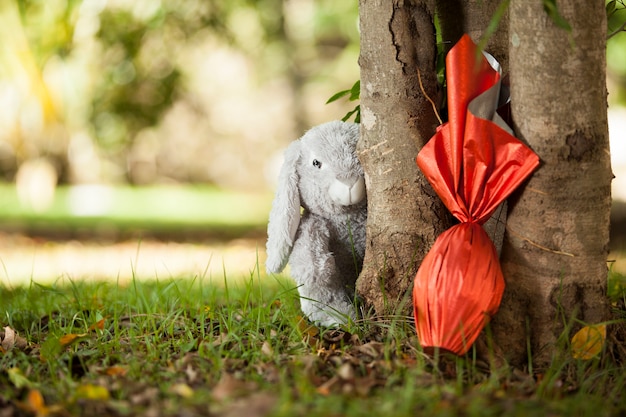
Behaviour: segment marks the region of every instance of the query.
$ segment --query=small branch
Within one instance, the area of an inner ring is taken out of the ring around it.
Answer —
[[[608,33],[607,40],[611,38],[621,32],[626,30],[626,20],[619,28],[609,34]]]
[[[430,103],[432,106],[434,112],[438,120],[440,125],[443,124],[442,120],[437,110],[436,104],[434,102],[428,95],[426,92],[422,83],[421,74],[419,68],[417,68],[418,80],[420,88],[423,94]]]
[[[532,187],[527,186],[523,188],[529,191],[537,193],[543,195],[548,195],[548,193]]]
[[[529,239],[512,230],[508,225],[506,228],[507,233],[509,233],[525,241],[533,246],[545,251],[559,255],[567,256],[572,257],[576,257],[576,255],[574,254],[562,251],[551,249],[532,241]]]

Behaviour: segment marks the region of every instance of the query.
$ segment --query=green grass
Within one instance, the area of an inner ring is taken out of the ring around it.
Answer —
[[[75,415],[157,415],[336,416],[386,415],[391,416],[520,416],[535,415],[608,416],[626,412],[626,375],[606,351],[601,359],[576,361],[563,354],[544,375],[533,375],[481,362],[472,352],[463,358],[443,358],[437,363],[420,351],[411,323],[401,320],[359,322],[345,329],[320,331],[301,320],[296,289],[290,280],[263,276],[256,272],[239,281],[207,282],[201,278],[158,281],[133,280],[130,284],[82,282],[9,288],[0,287],[0,329],[17,331],[27,343],[4,348],[0,356],[0,410],[7,415],[38,414]],[[37,403],[37,393],[43,394],[44,404]]]
[[[109,232],[146,231],[152,233],[175,233],[222,234],[229,236],[256,230],[265,230],[272,196],[264,193],[248,193],[228,191],[206,186],[162,186],[140,187],[123,186],[105,187],[58,187],[50,205],[42,210],[36,210],[25,200],[20,198],[14,185],[0,184],[0,229],[14,231],[33,232]]]

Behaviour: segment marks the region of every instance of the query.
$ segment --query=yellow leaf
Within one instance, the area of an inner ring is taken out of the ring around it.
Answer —
[[[589,360],[597,356],[602,350],[606,337],[606,325],[602,324],[586,326],[579,330],[572,338],[571,342],[572,356],[576,359]]]
[[[7,370],[8,375],[11,382],[15,387],[19,389],[25,387],[30,387],[34,384],[21,372],[20,368],[14,367]]]
[[[178,383],[180,384],[175,384],[171,386],[170,391],[184,398],[190,398],[192,397],[194,393],[193,389],[186,384],[184,383]]]
[[[59,338],[59,342],[63,348],[64,347],[67,346],[78,340],[88,335],[84,333],[82,334],[68,334],[63,336]]]
[[[108,390],[104,387],[97,385],[89,384],[85,384],[79,386],[76,390],[76,397],[79,399],[83,399],[100,401],[104,401],[109,400],[110,396]]]

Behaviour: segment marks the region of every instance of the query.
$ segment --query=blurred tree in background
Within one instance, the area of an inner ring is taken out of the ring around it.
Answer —
[[[36,183],[39,195],[57,183],[124,183],[141,184],[199,182],[243,189],[271,188],[282,148],[313,124],[339,118],[354,106],[342,100],[324,107],[325,100],[336,92],[350,87],[359,78],[358,53],[357,1],[300,0],[2,0],[0,8],[0,180]],[[608,79],[611,105],[626,104],[626,36],[620,33],[624,28],[624,0],[608,0],[609,28],[619,34],[608,40]]]
[[[352,84],[358,77],[358,48],[357,3],[326,0],[37,0],[5,0],[0,3],[0,131],[0,176],[5,180],[37,181],[44,184],[67,183],[121,183],[147,184],[187,181],[254,189],[267,186],[269,178],[274,178],[276,152],[310,125],[343,115],[342,103],[324,108],[323,103],[334,92]]]

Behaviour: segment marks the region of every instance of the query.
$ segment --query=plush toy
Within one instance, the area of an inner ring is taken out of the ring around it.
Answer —
[[[355,319],[357,315],[355,304],[355,282],[361,269],[365,248],[365,231],[367,208],[365,185],[363,171],[356,155],[356,147],[359,136],[359,124],[336,121],[332,121],[313,128],[286,149],[284,163],[279,174],[277,190],[269,218],[266,268],[269,273],[279,273],[289,262],[292,277],[296,281],[301,299],[301,309],[308,319],[322,326],[333,327]]]

